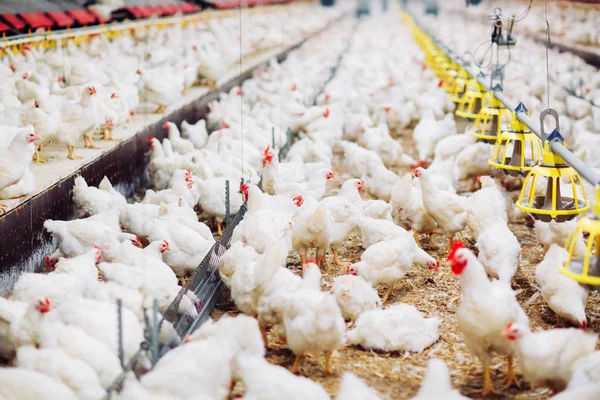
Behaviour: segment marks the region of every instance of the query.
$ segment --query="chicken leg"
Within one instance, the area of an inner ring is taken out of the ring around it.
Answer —
[[[120,139],[118,138],[113,138],[112,133],[112,128],[106,128],[103,133],[103,140],[112,141],[120,141]]]
[[[221,223],[217,221],[216,220],[217,230],[217,235],[222,236],[223,232],[222,225],[222,223]]]
[[[179,285],[180,283],[181,287],[184,287],[185,285],[185,279],[182,277],[178,277]]]
[[[91,138],[84,135],[84,140],[86,149],[87,148],[95,149],[99,149],[101,148],[94,144]]]
[[[328,374],[332,372],[332,367],[331,363],[332,359],[332,352],[331,350],[327,350],[324,352],[325,356],[325,369]]]
[[[155,111],[154,113],[159,114],[160,114],[164,113],[167,109],[167,105],[160,105]]]
[[[340,266],[338,265],[342,265],[341,261],[339,259],[338,250],[333,248],[331,249],[334,257],[334,264]]]
[[[390,285],[384,296],[382,300],[382,304],[384,304],[386,302],[394,287],[393,283],[392,285],[391,283]]]
[[[79,160],[83,158],[84,157],[78,156],[77,157],[74,153],[74,146],[71,146],[67,145],[68,153],[67,159],[74,160]]]
[[[520,388],[520,385],[516,375],[514,372],[513,363],[513,356],[508,356],[507,359],[508,364],[508,368],[506,380],[504,383],[505,384],[505,388],[509,388],[514,385]]]
[[[261,324],[259,324],[259,328],[261,333],[262,339],[266,348],[268,348],[268,340],[266,328]]]
[[[6,210],[7,206],[4,204],[0,204],[0,211],[2,214],[6,214]]]
[[[37,163],[45,163],[49,160],[46,158],[44,158],[40,156],[39,151],[40,150],[36,149],[33,156],[33,160]]]
[[[295,356],[295,360],[289,371],[292,373],[297,373],[301,365],[303,359],[303,355],[301,354]]]
[[[453,234],[449,237],[448,241],[448,245],[447,249],[449,253],[451,249],[453,244],[454,238],[454,234]]]
[[[414,239],[416,243],[420,248],[421,246],[418,233],[416,229],[414,228],[412,228]]]
[[[497,393],[494,388],[491,379],[491,369],[489,365],[485,365],[484,368],[484,385],[482,389],[482,395],[485,396],[488,394],[495,394]]]

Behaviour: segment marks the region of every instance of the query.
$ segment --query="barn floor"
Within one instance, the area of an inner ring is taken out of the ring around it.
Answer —
[[[301,375],[312,379],[324,386],[331,395],[336,395],[344,371],[351,371],[363,379],[386,399],[409,399],[418,391],[428,359],[434,357],[444,359],[451,372],[453,385],[464,395],[474,399],[483,399],[480,392],[483,382],[483,366],[469,352],[464,344],[455,319],[455,313],[460,303],[461,295],[458,280],[452,273],[445,261],[447,254],[447,237],[438,233],[432,236],[420,235],[422,248],[441,262],[439,273],[415,267],[395,288],[386,305],[402,302],[412,304],[427,317],[438,316],[442,321],[439,341],[419,354],[409,353],[368,351],[356,346],[347,346],[341,349],[333,357],[333,371],[329,376],[324,370],[324,359],[321,355],[305,359],[300,370]],[[532,329],[549,329],[556,326],[556,316],[547,306],[537,290],[535,282],[535,267],[544,257],[544,247],[537,242],[531,222],[525,219],[508,225],[522,245],[522,258],[519,270],[513,279],[512,286],[518,293],[517,297],[529,318]],[[533,388],[523,381],[520,388],[504,389],[503,384],[506,371],[506,360],[500,357],[494,357],[492,376],[498,394],[485,396],[494,399],[547,399],[554,393],[547,388]],[[322,290],[330,290],[334,277],[344,274],[346,265],[359,261],[362,253],[359,236],[352,235],[339,252],[343,266],[335,266],[331,252],[327,253],[327,264],[323,269]],[[271,362],[289,368],[295,359],[293,353],[282,344],[274,332],[269,335],[269,347],[266,358]],[[592,292],[588,300],[588,323],[591,330],[600,332],[600,315],[596,311],[600,305],[600,297],[597,292]],[[224,314],[234,315],[238,313],[227,290],[211,316],[217,319]],[[407,130],[398,137],[405,150],[410,153],[413,149],[411,131]],[[300,274],[301,270],[299,256],[293,252],[288,259],[288,267]],[[474,250],[474,243],[466,232],[456,238],[464,241],[465,245]],[[457,119],[458,132],[464,132],[466,121]],[[238,383],[233,393],[237,395],[243,393],[243,387]],[[382,296],[385,288],[379,288]],[[518,190],[512,194],[518,196]]]

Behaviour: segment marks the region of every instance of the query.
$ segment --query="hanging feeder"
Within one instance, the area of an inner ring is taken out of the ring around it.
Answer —
[[[506,173],[512,176],[520,175],[524,176],[540,161],[542,152],[542,147],[540,139],[528,129],[526,125],[517,119],[517,113],[522,112],[528,115],[530,114],[523,103],[519,103],[512,114],[510,128],[504,131],[497,140],[491,157],[489,161],[489,165]]]
[[[560,134],[558,116],[556,110],[548,109],[540,115],[540,127],[543,140],[542,162],[532,168],[523,183],[523,187],[516,205],[519,209],[530,214],[533,218],[546,222],[553,220],[563,222],[570,220],[589,209],[589,204],[586,199],[584,186],[578,173],[571,167],[557,154],[551,150],[550,142],[557,141],[565,145],[564,140]],[[546,137],[543,118],[548,115],[554,116],[556,123],[556,129]],[[537,182],[541,179],[547,179],[545,195],[536,196],[535,190]],[[561,193],[561,180],[568,180],[571,188],[573,198]],[[579,199],[576,194],[578,185],[581,189],[583,198]]]
[[[577,227],[568,240],[566,245],[566,249],[569,253],[569,257],[560,270],[560,272],[580,283],[600,286],[600,184],[595,187],[596,197],[592,216],[587,216],[579,220]],[[584,257],[575,257],[574,252],[578,239],[583,235],[586,251]]]
[[[486,94],[486,106],[480,109],[475,118],[475,121],[471,132],[474,137],[479,140],[490,141],[495,141],[500,137],[502,130],[502,120],[508,116],[510,112],[494,95],[494,91],[491,91]],[[491,121],[491,126],[489,130],[487,126]]]
[[[485,87],[474,78],[469,80],[466,91],[458,103],[455,115],[461,117],[469,119],[475,119],[482,107],[485,107],[485,95],[487,91]]]

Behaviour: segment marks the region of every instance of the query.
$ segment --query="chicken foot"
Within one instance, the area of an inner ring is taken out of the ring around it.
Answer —
[[[332,360],[332,352],[331,350],[327,350],[324,352],[325,356],[325,369],[328,374],[332,372],[332,364],[331,366]]]
[[[178,277],[178,280],[181,287],[185,287],[185,279],[182,277]]]
[[[74,146],[71,146],[67,145],[68,153],[67,159],[74,160],[79,160],[83,158],[82,156],[76,156],[74,153]]]
[[[515,386],[519,388],[520,388],[520,384],[514,371],[513,362],[513,356],[508,356],[507,359],[508,367],[507,376],[505,382],[504,381],[505,388],[509,388],[514,385]]]
[[[382,300],[382,304],[384,304],[387,300],[389,296],[393,290],[394,286],[395,285],[391,284],[385,294]]]
[[[7,206],[4,204],[0,204],[0,211],[2,214],[6,214],[6,210]]]
[[[167,109],[167,105],[160,105],[155,111],[154,113],[159,114],[160,114],[164,113]]]
[[[298,372],[302,362],[304,355],[300,354],[295,356],[295,359],[293,364],[289,370],[290,372],[295,374],[296,373]]]
[[[333,248],[331,248],[334,258],[334,264],[340,266],[338,265],[342,265],[341,261],[339,259],[338,250]]]
[[[84,136],[85,147],[87,148],[96,149],[100,149],[100,147],[93,143],[92,139],[84,135],[83,138]]]
[[[419,235],[416,229],[414,228],[412,228],[414,239],[418,247],[422,247],[421,246],[419,238]]]
[[[216,220],[217,230],[217,234],[218,236],[222,236],[222,223],[221,223],[217,221]]]
[[[39,163],[45,163],[49,160],[46,158],[44,158],[40,156],[39,151],[41,151],[40,149],[36,149],[34,152],[33,158],[34,162]]]
[[[491,378],[491,369],[489,365],[485,365],[484,368],[484,385],[481,392],[484,397],[488,394],[497,394],[492,383]]]

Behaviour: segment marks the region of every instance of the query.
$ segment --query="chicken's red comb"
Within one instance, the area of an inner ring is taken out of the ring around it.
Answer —
[[[115,94],[117,93],[112,93],[110,97],[111,98],[113,99],[119,97]]]
[[[316,259],[309,259],[311,260],[307,260],[306,264],[316,264]]]
[[[513,322],[509,322],[506,327],[505,329],[507,329],[507,330],[512,328]]]
[[[385,106],[385,111],[388,112],[392,109],[390,108],[392,107],[388,106],[386,108]]]
[[[150,146],[151,146],[153,141],[156,138],[153,136],[149,136],[151,137],[148,137],[147,141]]]
[[[168,129],[169,125],[169,123],[168,125],[169,121],[165,121],[162,126],[163,129]]]
[[[329,108],[326,108],[323,114],[324,119],[325,118],[328,118],[329,114],[330,116],[330,112]]]
[[[269,154],[270,152],[270,146],[266,146],[268,147],[264,150],[263,156],[264,154],[265,156]]]
[[[460,249],[464,247],[464,245],[462,241],[457,241],[453,243],[449,254],[448,255],[447,260],[451,260],[454,256],[456,252]]]
[[[240,87],[239,86],[236,92],[236,95],[241,96],[242,94],[242,88]]]

